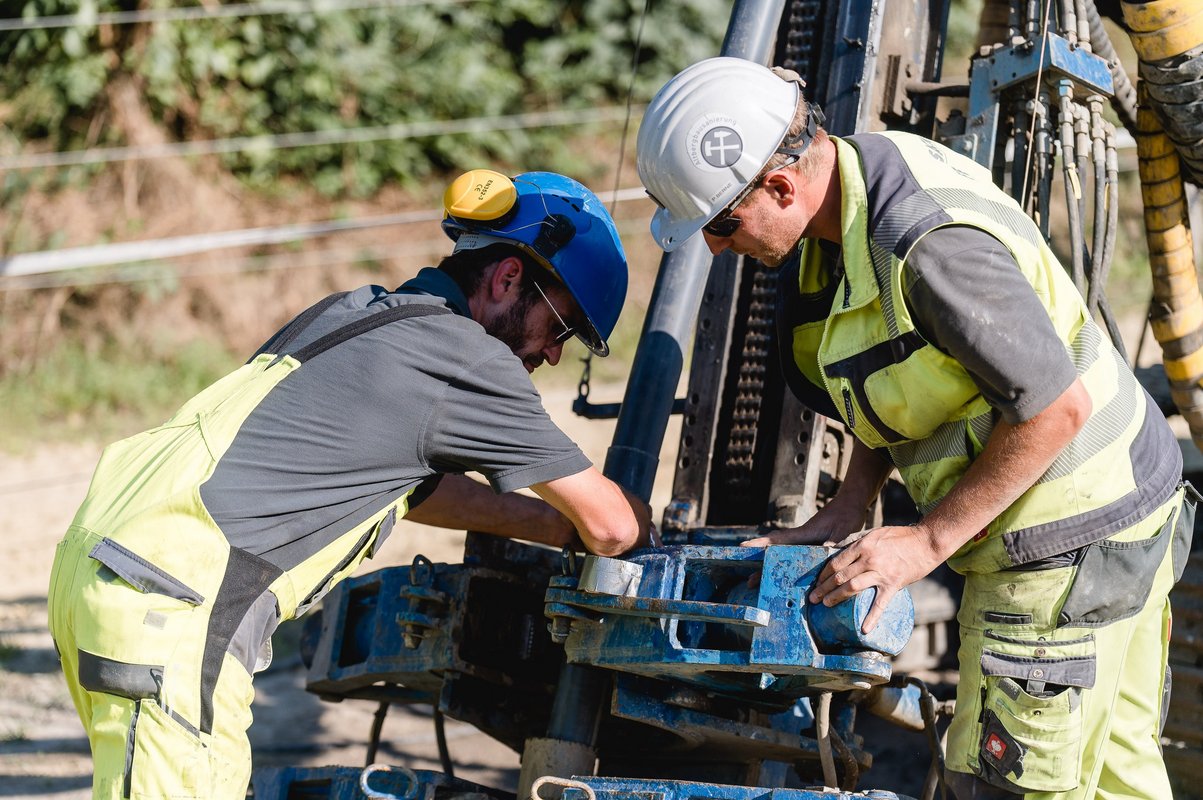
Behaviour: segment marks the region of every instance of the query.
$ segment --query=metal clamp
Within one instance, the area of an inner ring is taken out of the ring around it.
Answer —
[[[549,800],[540,795],[540,789],[546,785],[558,786],[562,789],[578,789],[584,792],[588,800],[596,800],[596,794],[593,788],[585,783],[569,779],[565,779],[554,776],[543,776],[533,782],[530,793],[530,800]]]
[[[372,800],[416,800],[419,794],[420,782],[415,772],[405,767],[374,764],[364,768],[360,774],[359,785],[362,792]],[[377,773],[396,773],[405,778],[408,783],[405,794],[397,795],[372,789],[369,784],[370,776]]]

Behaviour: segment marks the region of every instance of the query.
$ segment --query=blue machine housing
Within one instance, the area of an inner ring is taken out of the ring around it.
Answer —
[[[666,781],[594,777],[575,777],[570,785],[566,785],[561,800],[629,800],[634,797],[643,800],[911,800],[911,798],[890,791],[874,790],[863,792],[851,792],[823,789],[774,789],[679,781]]]
[[[409,567],[388,568],[343,581],[325,597],[320,615],[310,615],[301,652],[308,669],[306,689],[328,700],[356,699],[433,705],[454,718],[471,723],[518,751],[525,739],[546,729],[559,670],[564,662],[563,651],[548,638],[543,617],[543,592],[551,575],[562,571],[560,552],[482,534],[469,534],[464,564],[433,563],[421,556]]]
[[[910,593],[898,592],[874,630],[867,634],[859,630],[874,598],[873,589],[831,608],[807,602],[806,597],[832,551],[824,547],[798,546],[755,548],[682,545],[638,552],[621,560],[636,566],[629,584],[615,589],[581,586],[580,575],[553,577],[545,599],[553,630],[566,631],[565,650],[568,661],[689,685],[766,704],[790,705],[799,696],[816,691],[862,689],[887,681],[892,673],[888,657],[899,653],[908,640],[915,620]],[[615,561],[589,556],[585,571]]]
[[[514,800],[514,794],[452,777],[440,772],[387,767],[368,768],[367,782],[372,794],[365,794],[362,787],[365,769],[356,767],[328,766],[311,768],[285,767],[259,768],[253,773],[252,786],[254,800],[299,800],[303,798],[321,798],[325,800],[361,800],[366,797],[393,798],[400,800],[451,800],[455,798],[478,800]]]

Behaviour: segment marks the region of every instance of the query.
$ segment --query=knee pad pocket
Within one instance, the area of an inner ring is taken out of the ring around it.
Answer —
[[[140,797],[209,798],[209,762],[208,749],[197,731],[176,715],[170,713],[153,700],[141,700],[137,704],[130,731],[125,774],[127,797]]]
[[[983,705],[978,757],[979,777],[992,785],[1018,792],[1067,791],[1079,784],[1083,723],[1081,704],[1082,691],[1095,685],[1094,637],[1057,641],[1050,636],[1029,640],[1004,637],[987,630],[981,659]]]

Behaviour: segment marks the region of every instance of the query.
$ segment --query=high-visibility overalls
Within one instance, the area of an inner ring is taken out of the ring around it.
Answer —
[[[1170,796],[1158,743],[1169,626],[1168,589],[1184,564],[1193,512],[1182,516],[1181,453],[1162,416],[1091,319],[1081,298],[1033,224],[977,164],[919,136],[885,133],[836,140],[842,195],[842,264],[831,279],[816,241],[803,246],[796,290],[812,309],[815,297],[830,297],[810,318],[791,318],[793,361],[804,380],[826,394],[859,442],[887,451],[921,514],[935,507],[983,451],[996,417],[963,367],[924,339],[910,317],[903,294],[902,271],[909,250],[924,234],[944,225],[968,225],[986,231],[1007,247],[1044,306],[1094,404],[1089,420],[1037,483],[948,561],[967,580],[959,618],[962,639],[956,716],[949,732],[947,766],[959,797],[1087,798],[1110,793],[1153,800]]]
[[[290,343],[341,295],[335,295],[314,306],[281,331],[254,359],[193,398],[166,424],[111,445],[104,451],[88,493],[56,555],[49,594],[50,626],[76,708],[87,730],[94,761],[94,798],[243,798],[250,774],[250,749],[246,734],[251,721],[252,673],[270,661],[270,636],[278,623],[304,611],[380,546],[398,517],[406,514],[409,492],[393,498],[364,520],[350,526],[300,563],[286,570],[228,542],[201,500],[201,489],[248,415],[281,382],[350,337],[413,317],[452,312],[440,306],[408,304],[366,315],[294,351]]]

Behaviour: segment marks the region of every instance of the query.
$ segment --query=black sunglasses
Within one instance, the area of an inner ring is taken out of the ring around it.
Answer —
[[[735,206],[731,204],[701,229],[706,233],[717,238],[726,238],[735,234],[742,224],[742,220],[733,214]]]
[[[742,189],[730,203],[703,227],[703,231],[715,237],[724,238],[731,236],[741,227],[742,219],[734,215],[736,209],[760,184],[768,172],[758,177]]]

